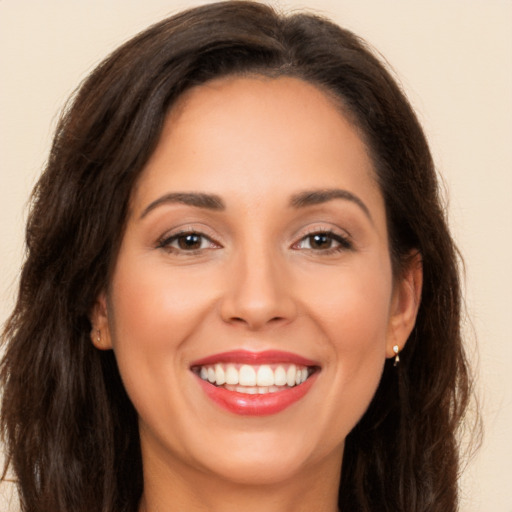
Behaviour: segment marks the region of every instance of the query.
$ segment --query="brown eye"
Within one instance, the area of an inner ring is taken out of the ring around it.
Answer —
[[[189,234],[180,235],[180,236],[176,238],[176,244],[179,249],[186,250],[196,250],[201,248],[203,236],[195,233],[191,233]]]
[[[195,252],[218,247],[218,245],[208,237],[203,234],[195,232],[180,232],[163,239],[158,243],[157,247],[175,253],[190,253],[194,254]]]
[[[295,249],[303,249],[316,252],[323,254],[329,254],[340,251],[351,250],[353,246],[349,239],[336,233],[328,231],[318,231],[320,232],[312,233],[304,237],[291,247]]]
[[[333,241],[332,237],[326,233],[317,233],[308,237],[309,241],[309,247],[312,249],[328,249],[332,247]]]

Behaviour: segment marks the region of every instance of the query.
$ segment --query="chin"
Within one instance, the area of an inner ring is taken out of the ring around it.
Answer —
[[[329,457],[328,453],[332,454],[341,468],[342,447],[337,447],[333,450],[331,446],[322,446],[321,442],[314,443],[311,436],[306,437],[297,431],[295,436],[293,432],[272,432],[268,431],[264,433],[245,433],[241,435],[229,435],[227,444],[223,444],[221,439],[214,450],[210,449],[208,459],[201,462],[207,472],[233,484],[240,485],[262,486],[276,484],[291,481],[303,472],[311,470],[314,466]],[[207,452],[203,449],[201,455]]]
[[[273,453],[255,453],[250,456],[242,454],[229,457],[229,459],[221,461],[219,459],[215,465],[211,465],[208,469],[222,479],[230,482],[236,485],[264,486],[282,483],[292,479],[304,470],[305,465],[303,460],[299,457],[292,457],[277,450],[273,450]]]

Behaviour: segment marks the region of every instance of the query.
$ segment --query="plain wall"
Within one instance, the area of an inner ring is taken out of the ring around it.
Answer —
[[[307,7],[327,15],[365,38],[389,60],[418,113],[429,139],[437,166],[446,184],[451,228],[466,261],[466,294],[469,317],[467,324],[469,352],[478,363],[477,392],[482,405],[485,430],[484,444],[467,469],[462,480],[462,512],[512,512],[510,481],[512,474],[512,342],[510,331],[512,308],[512,6],[511,0],[331,0],[301,1],[273,2],[286,9]],[[6,319],[13,304],[23,249],[23,231],[29,193],[44,163],[59,112],[68,96],[85,76],[107,53],[148,25],[180,9],[205,2],[161,0],[46,0],[42,2],[23,0],[0,0],[0,323]],[[18,510],[7,483],[0,488],[0,509],[12,512]],[[476,338],[479,358],[474,351]]]

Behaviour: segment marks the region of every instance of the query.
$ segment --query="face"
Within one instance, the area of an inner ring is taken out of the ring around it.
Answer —
[[[331,98],[314,86],[294,78],[267,79],[255,77],[219,79],[186,92],[169,116],[159,142],[134,191],[127,225],[108,292],[99,298],[92,323],[101,331],[101,339],[93,338],[98,348],[114,350],[125,387],[139,415],[144,468],[164,467],[183,474],[205,474],[240,483],[276,482],[340,466],[345,437],[363,415],[377,387],[386,357],[393,356],[392,345],[403,346],[415,320],[414,277],[392,278],[384,204],[365,145]]]

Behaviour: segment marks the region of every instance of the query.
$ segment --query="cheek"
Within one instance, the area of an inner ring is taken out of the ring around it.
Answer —
[[[126,254],[118,262],[111,289],[111,298],[110,325],[113,348],[123,381],[129,395],[140,413],[153,405],[148,397],[158,398],[166,401],[174,399],[171,395],[158,395],[158,389],[175,387],[181,370],[187,365],[182,347],[192,335],[208,308],[208,294],[201,285],[202,277],[197,275],[193,277],[182,272],[173,272],[165,265],[151,265],[142,256],[132,257]],[[170,403],[163,403],[160,407],[167,407]]]
[[[150,265],[140,257],[138,261],[120,262],[114,276],[112,290],[112,301],[115,305],[114,316],[114,345],[138,344],[149,349],[168,349],[179,344],[179,340],[185,339],[189,331],[195,327],[207,301],[208,293],[201,284],[202,280],[201,276],[190,272],[177,272],[165,265]]]
[[[182,393],[175,391],[183,388],[183,369],[188,367],[185,349],[209,307],[211,293],[204,288],[205,277],[193,272],[172,272],[170,268],[160,262],[156,265],[149,259],[139,255],[132,256],[125,252],[118,262],[111,286],[111,296],[110,327],[114,352],[124,386],[140,418],[150,423],[158,433],[180,428],[163,411],[183,410],[187,406]]]
[[[381,258],[368,258],[372,264],[356,264],[342,268],[323,279],[316,281],[316,286],[308,286],[303,295],[306,299],[318,325],[322,326],[336,351],[364,358],[375,350],[384,349],[388,328],[392,287],[391,271],[388,265],[382,263]]]
[[[341,432],[345,437],[354,427],[366,410],[378,386],[382,373],[386,355],[386,341],[388,329],[389,309],[392,287],[390,272],[378,265],[363,268],[340,273],[338,277],[325,280],[323,284],[311,298],[310,310],[328,343],[329,349],[328,363],[322,376],[328,383],[328,392],[325,398],[325,423],[332,425],[330,442],[334,442]]]
[[[350,390],[359,396],[366,395],[370,399],[380,377],[385,359],[387,327],[388,323],[388,300],[379,300],[376,290],[369,294],[355,294],[353,289],[346,289],[338,292],[339,301],[335,310],[332,302],[325,304],[325,309],[320,313],[323,318],[319,323],[323,326],[330,343],[332,354],[330,362],[336,371],[337,389]]]

